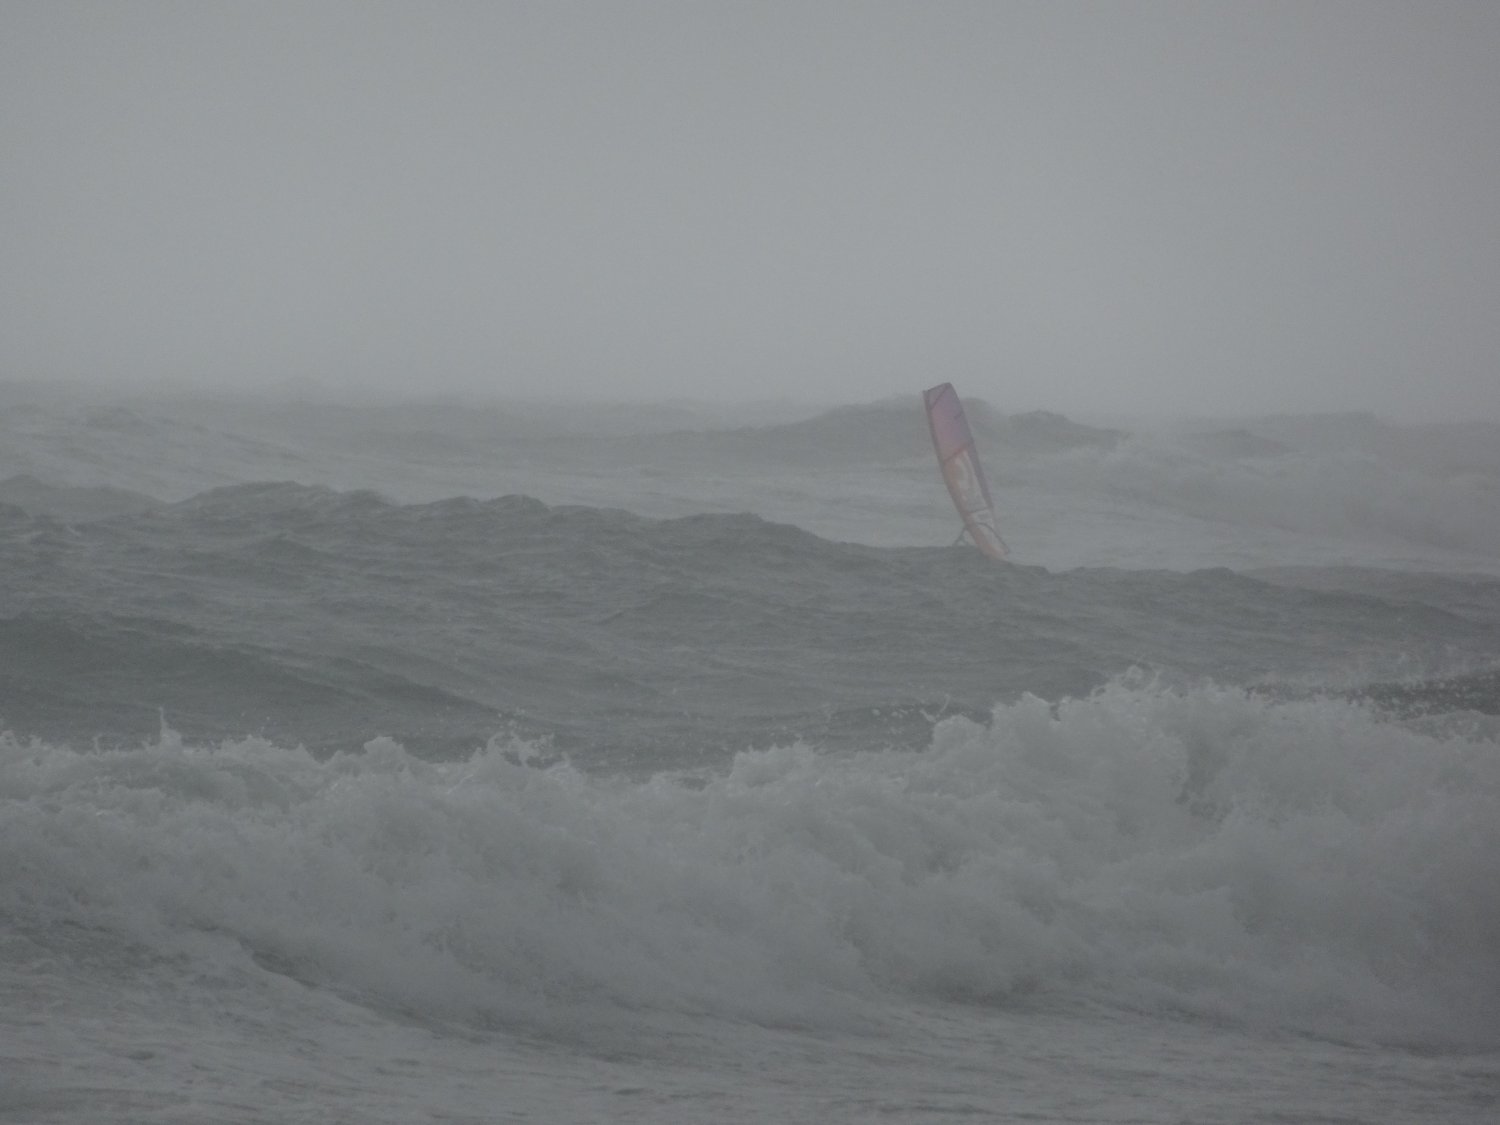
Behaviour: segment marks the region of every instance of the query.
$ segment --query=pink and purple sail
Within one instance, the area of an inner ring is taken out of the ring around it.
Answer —
[[[1005,559],[1009,551],[999,533],[997,518],[962,405],[952,385],[945,383],[924,391],[924,403],[933,442],[947,487],[968,533],[980,550],[994,559]]]

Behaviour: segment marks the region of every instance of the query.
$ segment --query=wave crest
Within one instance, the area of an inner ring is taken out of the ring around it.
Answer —
[[[0,745],[0,849],[12,858],[0,885],[4,913],[34,928],[69,922],[119,931],[166,953],[188,949],[203,930],[231,937],[237,957],[418,1017],[573,1028],[642,1011],[687,1011],[771,1022],[823,1022],[870,1014],[885,994],[1010,1004],[1016,997],[1161,1008],[1300,1029],[1425,1042],[1493,1042],[1500,918],[1491,862],[1500,844],[1500,754],[1493,738],[1421,733],[1357,703],[1329,700],[1278,702],[1211,685],[1180,691],[1119,679],[1088,698],[1053,704],[1031,697],[996,708],[986,723],[955,716],[937,723],[927,750],[830,754],[801,743],[739,754],[727,771],[626,782],[527,761],[535,745],[498,739],[463,763],[424,763],[388,739],[324,760],[257,740],[194,747],[171,735],[129,751],[83,753],[7,738]]]

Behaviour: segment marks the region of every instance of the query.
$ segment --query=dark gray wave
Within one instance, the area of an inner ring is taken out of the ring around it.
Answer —
[[[1483,672],[1500,652],[1500,580],[1473,578],[1455,598],[1451,579],[1407,575],[1395,591],[1354,571],[1316,582],[1281,573],[1275,581],[1221,569],[1187,572],[1094,569],[1063,572],[993,563],[972,549],[890,549],[835,542],[751,515],[706,515],[659,521],[616,510],[548,506],[522,496],[400,505],[370,493],[267,483],[220,488],[171,505],[71,526],[10,509],[0,532],[0,723],[19,734],[76,742],[140,740],[165,723],[195,740],[259,734],[324,750],[353,748],[384,734],[432,757],[467,752],[496,733],[545,738],[583,763],[627,769],[692,764],[753,745],[801,737],[834,746],[921,745],[938,715],[977,713],[1027,692],[1051,699],[1084,693],[1135,666],[1172,680],[1327,685],[1330,691]]]

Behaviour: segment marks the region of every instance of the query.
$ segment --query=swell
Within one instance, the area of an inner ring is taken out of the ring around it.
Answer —
[[[1350,689],[1365,683],[1474,673],[1500,654],[1500,621],[1470,608],[1495,603],[1500,580],[1474,579],[1462,600],[1415,577],[1399,592],[1267,580],[1222,569],[1188,572],[1093,569],[1062,572],[992,563],[970,549],[886,549],[834,542],[747,514],[653,520],[616,510],[546,505],[524,497],[398,505],[373,494],[278,483],[221,488],[163,508],[68,528],[15,521],[0,530],[0,564],[11,578],[0,596],[7,659],[0,710],[22,732],[65,738],[136,731],[160,710],[202,738],[265,731],[319,748],[356,747],[377,734],[399,734],[415,751],[444,757],[511,728],[605,764],[661,767],[716,746],[727,752],[788,737],[908,745],[917,732],[889,714],[976,712],[1028,692],[1051,700],[1082,695],[1132,665],[1181,683],[1208,676],[1230,684],[1295,679]]]
[[[426,402],[403,404],[161,400],[109,405],[21,395],[0,386],[0,477],[22,473],[84,485],[107,484],[178,499],[211,481],[250,481],[289,474],[306,481],[358,481],[394,489],[409,498],[522,487],[557,498],[626,503],[668,515],[758,493],[757,504],[773,504],[775,491],[801,489],[811,478],[829,481],[828,503],[859,506],[871,491],[886,499],[911,492],[922,511],[942,496],[922,487],[935,479],[930,444],[916,394],[733,429],[733,411]],[[1026,512],[1034,544],[1054,511],[1070,524],[1084,524],[1102,503],[1162,517],[1343,543],[1348,558],[1407,558],[1415,547],[1422,566],[1492,570],[1500,547],[1500,428],[1491,422],[1397,426],[1363,414],[1270,417],[1124,430],[1098,428],[1045,412],[1005,415],[970,397],[968,415],[993,485],[1009,495],[1006,513]],[[14,495],[73,518],[114,507],[155,503],[143,495],[86,495],[97,489],[46,490],[26,486]],[[778,509],[800,523],[839,528],[841,534],[890,542],[929,542],[931,526],[894,536],[871,527],[875,517],[826,522],[805,504],[784,504]],[[1067,559],[1122,556],[1076,553]]]
[[[348,659],[310,657],[304,653],[214,642],[174,622],[145,618],[73,618],[24,614],[0,620],[0,726],[76,745],[135,746],[169,725],[188,738],[210,740],[231,736],[257,735],[324,752],[352,747],[351,732],[361,728],[378,729],[429,747],[434,754],[457,754],[473,750],[476,730],[495,730],[505,722],[493,709],[378,667]]]

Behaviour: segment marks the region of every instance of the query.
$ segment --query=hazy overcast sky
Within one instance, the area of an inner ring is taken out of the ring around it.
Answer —
[[[798,3],[77,2],[0,0],[0,378],[157,379],[252,387],[314,379],[329,386],[617,397],[874,399],[947,380],[1005,410],[1231,412],[1368,408],[1395,418],[1500,414],[1500,5],[1492,2]]]

